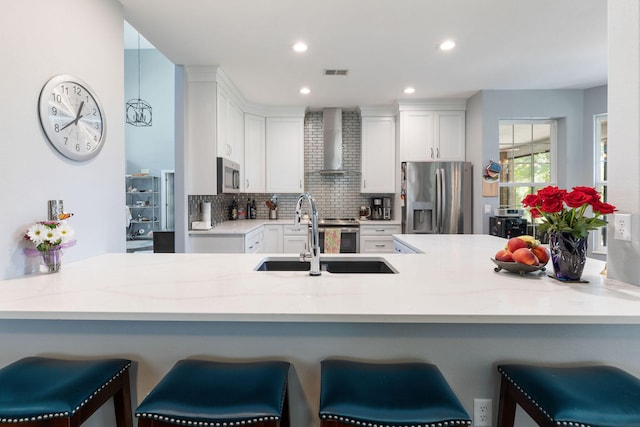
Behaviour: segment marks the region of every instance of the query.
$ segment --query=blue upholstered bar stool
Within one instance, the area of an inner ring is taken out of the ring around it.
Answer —
[[[27,427],[77,427],[82,423],[109,399],[113,396],[114,402],[116,423],[118,427],[132,427],[132,417],[129,373],[130,361],[125,359],[73,360],[39,357],[26,357],[0,369],[0,426]]]
[[[319,415],[322,427],[333,427],[357,425],[362,426],[395,427],[434,427],[471,425],[471,419],[441,373],[435,365],[424,363],[368,363],[340,360],[326,360],[321,363],[321,390]]]
[[[500,398],[497,427],[514,427],[516,404],[520,405],[529,416],[540,426],[603,427],[640,427],[640,380],[620,369],[608,366],[554,367],[519,364],[505,364],[497,366],[501,376]]]
[[[289,426],[289,419],[287,397],[287,386],[289,362],[273,361],[238,363],[217,362],[187,359],[179,361],[172,368],[136,409],[135,415],[139,418],[137,427],[156,427],[180,425],[199,426],[237,426],[266,427]]]

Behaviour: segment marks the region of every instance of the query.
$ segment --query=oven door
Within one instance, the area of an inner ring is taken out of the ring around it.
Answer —
[[[339,253],[359,253],[359,228],[355,227],[350,227],[348,228],[340,228],[340,248]],[[324,253],[324,232],[325,228],[324,227],[319,229],[319,244],[321,253]],[[331,227],[325,227],[327,228],[333,228]]]

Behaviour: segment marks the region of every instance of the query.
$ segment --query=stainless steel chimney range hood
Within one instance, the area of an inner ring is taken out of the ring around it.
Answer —
[[[323,169],[319,171],[321,175],[343,175],[347,172],[343,168],[343,155],[342,124],[342,108],[325,108],[323,111],[323,136],[324,162]]]

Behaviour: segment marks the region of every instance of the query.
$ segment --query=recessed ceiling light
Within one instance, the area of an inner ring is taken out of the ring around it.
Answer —
[[[412,87],[407,87],[402,91],[406,94],[413,94],[415,91],[416,90]]]
[[[444,51],[447,51],[453,49],[456,45],[455,41],[451,40],[444,40],[439,46],[440,49]]]
[[[301,42],[298,42],[293,45],[293,50],[296,52],[300,52],[298,53],[305,52],[308,48],[308,47],[305,43]]]
[[[300,93],[305,95],[310,94],[311,90],[307,87],[304,87],[300,89]]]

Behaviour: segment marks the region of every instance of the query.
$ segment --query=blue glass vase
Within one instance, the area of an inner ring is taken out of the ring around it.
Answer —
[[[561,281],[580,281],[586,260],[588,245],[588,237],[575,237],[569,232],[559,232],[555,231],[550,233],[550,238],[549,243],[552,263],[554,268],[554,277]]]

